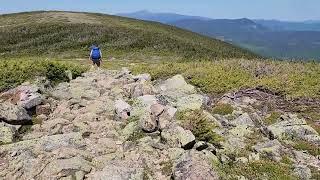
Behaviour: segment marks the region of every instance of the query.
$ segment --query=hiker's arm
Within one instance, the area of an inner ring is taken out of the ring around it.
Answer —
[[[89,61],[91,61],[92,53],[92,49],[89,56]]]

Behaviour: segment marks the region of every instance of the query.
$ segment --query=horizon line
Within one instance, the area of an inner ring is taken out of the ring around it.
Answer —
[[[319,21],[320,23],[320,19],[315,19],[295,20],[275,19],[274,18],[270,19],[264,18],[250,18],[246,17],[230,18],[214,18],[205,16],[197,15],[181,14],[173,12],[164,12],[166,11],[158,12],[145,9],[135,11],[127,12],[121,12],[113,13],[98,11],[90,11],[72,10],[52,9],[48,10],[42,9],[38,9],[40,10],[21,11],[3,12],[0,11],[0,16],[5,15],[17,14],[24,13],[43,12],[62,12],[81,13],[87,13],[98,14],[111,15],[118,16],[122,14],[132,14],[142,12],[146,12],[154,14],[172,14],[177,15],[188,16],[204,18],[215,20],[219,20],[223,19],[228,20],[245,19],[256,20],[275,21],[286,22],[310,22],[315,21],[315,22]]]

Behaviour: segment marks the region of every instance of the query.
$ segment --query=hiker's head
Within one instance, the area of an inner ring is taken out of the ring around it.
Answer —
[[[93,43],[91,47],[91,48],[98,47],[100,46],[96,43]]]

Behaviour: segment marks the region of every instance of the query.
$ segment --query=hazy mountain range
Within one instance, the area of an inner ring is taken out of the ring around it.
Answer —
[[[165,13],[154,13],[147,11],[140,11],[132,13],[120,14],[117,15],[138,19],[159,22],[176,26],[182,28],[205,35],[223,40],[251,50],[252,51],[264,56],[271,57],[289,59],[320,59],[320,21],[291,22],[274,20],[253,20],[244,18],[240,19],[212,19],[204,17],[180,15],[181,14]]]

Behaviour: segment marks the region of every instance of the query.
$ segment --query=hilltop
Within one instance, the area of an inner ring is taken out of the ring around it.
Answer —
[[[240,58],[256,58],[257,56],[250,52],[219,40],[206,37],[184,30],[170,26],[158,23],[142,21],[121,17],[102,14],[67,12],[31,12],[27,13],[23,13],[3,15],[0,16],[0,28],[1,32],[0,57],[17,56],[36,56],[40,55],[48,57],[86,57],[91,44],[95,42],[99,43],[103,49],[107,50],[109,54],[115,55],[130,54],[133,56],[143,54],[143,56],[150,57],[154,56],[163,57],[190,59]]]

